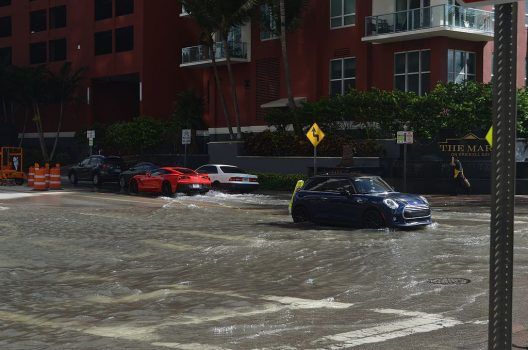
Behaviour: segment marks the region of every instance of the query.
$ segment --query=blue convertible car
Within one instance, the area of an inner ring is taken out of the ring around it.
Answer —
[[[323,175],[310,178],[305,184],[294,196],[292,206],[292,217],[295,223],[309,221],[318,223],[356,225],[368,228],[380,228],[385,226],[402,228],[423,226],[431,224],[431,211],[427,200],[421,196],[396,192],[382,179],[376,176],[346,175]]]

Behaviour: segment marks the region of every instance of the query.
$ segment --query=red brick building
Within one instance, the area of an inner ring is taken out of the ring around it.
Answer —
[[[168,116],[171,112],[176,92],[193,85],[192,74],[178,68],[184,33],[187,38],[199,35],[194,24],[180,19],[181,6],[175,0],[12,0],[0,0],[0,60],[19,66],[26,66],[46,64],[52,69],[56,69],[69,60],[75,68],[84,67],[88,69],[81,91],[82,102],[68,111],[64,136],[71,136],[72,132],[95,122],[108,123],[119,120],[127,120],[138,115]],[[46,131],[54,130],[51,122]]]
[[[64,136],[71,136],[73,131],[96,122],[109,123],[143,114],[166,119],[170,114],[178,91],[193,89],[203,96],[206,103],[205,120],[210,136],[226,134],[225,122],[215,85],[208,53],[199,43],[200,32],[193,20],[184,13],[178,0],[0,0],[0,59],[19,66],[46,64],[55,69],[68,60],[76,67],[89,67],[81,92],[84,102],[71,109]],[[488,82],[491,78],[493,43],[493,9],[464,9],[453,4],[454,0],[309,0],[298,29],[288,35],[289,52],[294,94],[298,101],[315,100],[333,93],[340,93],[349,87],[395,89],[425,93],[440,81],[459,81],[466,79]],[[279,40],[259,22],[271,23],[266,8],[261,8],[262,21],[254,21],[232,31],[229,39],[232,44],[235,75],[244,131],[263,130],[266,107],[285,105],[286,92]],[[527,55],[527,39],[525,23],[525,1],[519,3],[518,70],[518,86],[525,85],[525,59]],[[225,67],[220,67],[224,92],[230,108],[230,91]],[[219,49],[216,54],[220,65],[225,64],[224,54]]]

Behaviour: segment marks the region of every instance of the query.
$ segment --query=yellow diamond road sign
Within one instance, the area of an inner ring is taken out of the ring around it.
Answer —
[[[491,127],[488,132],[485,138],[486,138],[486,139],[490,146],[493,146],[493,127]]]
[[[324,132],[320,129],[316,122],[314,123],[306,135],[309,140],[310,140],[314,147],[317,147],[319,143],[323,140],[325,136]]]

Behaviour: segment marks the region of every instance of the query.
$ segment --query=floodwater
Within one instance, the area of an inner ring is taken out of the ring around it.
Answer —
[[[434,210],[434,224],[426,229],[410,231],[352,229],[293,224],[287,212],[288,196],[222,194],[215,192],[202,196],[166,198],[121,195],[86,191],[22,196],[0,192],[0,349],[181,349],[185,350],[258,349],[446,349],[486,349],[489,237],[489,210],[484,207],[439,207]],[[528,256],[528,208],[519,208],[516,233],[515,320],[520,326],[527,317],[523,290],[527,288]],[[466,284],[438,284],[442,278],[451,283],[458,277]]]

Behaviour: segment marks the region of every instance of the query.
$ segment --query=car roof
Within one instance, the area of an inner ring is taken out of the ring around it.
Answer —
[[[208,164],[200,166],[200,168],[206,166],[224,167],[240,167],[235,165],[219,164]]]
[[[352,178],[350,179],[357,178],[379,178],[379,176],[375,175],[356,173],[343,173],[341,174],[322,174],[311,177],[314,178]]]

